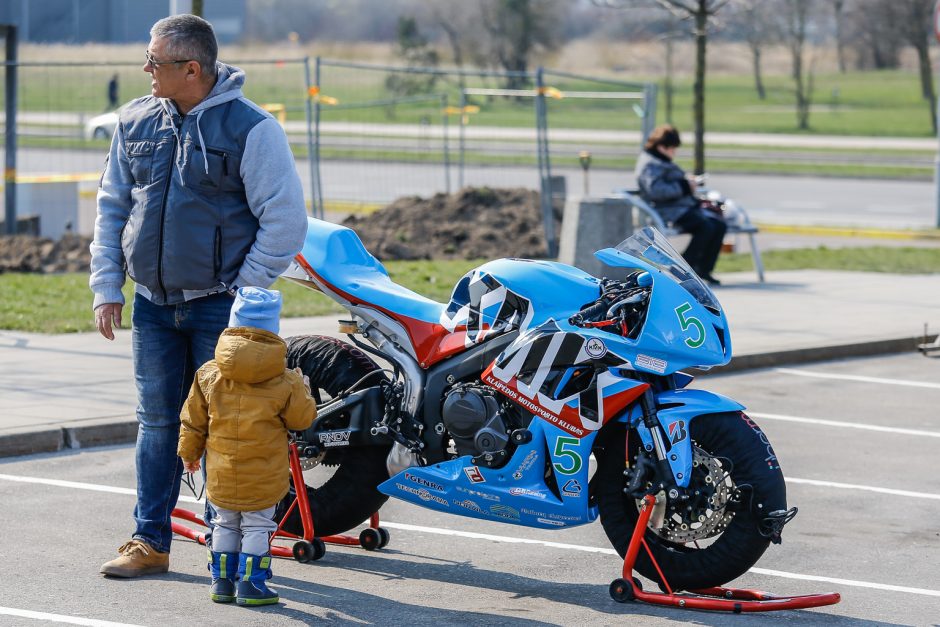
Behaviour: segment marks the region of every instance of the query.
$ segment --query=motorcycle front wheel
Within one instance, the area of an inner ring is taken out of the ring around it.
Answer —
[[[704,495],[695,516],[690,519],[679,515],[665,516],[665,524],[658,529],[646,528],[644,539],[672,590],[694,590],[722,585],[740,576],[756,563],[771,542],[768,534],[761,527],[765,514],[786,509],[786,489],[783,475],[769,442],[758,426],[740,411],[699,416],[691,421],[690,434],[695,447],[694,464],[690,487]],[[628,439],[624,424],[615,424],[606,429],[600,446],[594,450],[598,464],[594,482],[594,492],[603,527],[613,547],[624,557],[640,513],[637,500],[624,493]],[[645,550],[641,548],[636,563],[636,571],[665,588],[665,583]],[[629,441],[631,463],[639,448],[639,438],[632,432]]]
[[[385,503],[388,497],[377,490],[377,485],[389,477],[385,463],[391,446],[364,446],[328,449],[321,457],[320,466],[311,472],[324,473],[328,477],[317,485],[305,485],[309,501],[316,536],[320,537],[344,532],[365,521]],[[288,338],[287,364],[289,368],[299,367],[309,377],[311,389],[318,403],[345,390],[379,367],[370,357],[356,347],[331,337],[310,335]],[[286,531],[299,535],[304,532],[299,510],[295,507],[283,526]],[[279,519],[295,499],[296,488],[292,480],[291,490],[279,505],[276,514]],[[349,425],[336,424],[329,428],[342,428]],[[364,385],[375,384],[376,380],[367,380]]]

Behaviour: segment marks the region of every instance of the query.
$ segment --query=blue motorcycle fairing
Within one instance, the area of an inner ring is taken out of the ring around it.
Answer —
[[[579,439],[556,427],[540,420],[533,420],[529,428],[533,438],[528,444],[519,446],[510,460],[500,469],[473,465],[470,455],[428,466],[407,468],[378,486],[382,493],[428,508],[470,517],[531,527],[554,529],[590,523],[597,518],[597,508],[588,506],[588,482],[589,458],[596,432]],[[550,466],[558,492],[546,485],[545,473]]]
[[[657,417],[663,430],[665,443],[667,447],[667,459],[677,485],[687,487],[690,481],[693,457],[690,434],[691,420],[710,414],[725,412],[741,411],[746,407],[732,399],[709,391],[696,389],[677,389],[656,393]],[[617,420],[635,428],[645,449],[651,453],[654,449],[653,440],[649,430],[642,424],[642,408],[637,404]]]
[[[418,320],[430,323],[438,323],[445,306],[427,298],[393,282],[381,262],[371,255],[353,230],[343,226],[308,217],[307,231],[301,255],[315,272],[330,285],[362,302]]]

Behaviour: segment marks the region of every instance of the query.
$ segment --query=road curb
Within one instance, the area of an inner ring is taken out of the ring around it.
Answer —
[[[867,341],[819,347],[796,349],[746,355],[734,356],[729,364],[701,372],[698,376],[730,373],[757,369],[768,368],[855,357],[864,357],[917,351],[918,344],[935,341],[936,335],[927,338],[910,336],[899,338]]]
[[[57,426],[23,427],[0,435],[0,458],[16,457],[28,455],[130,443],[136,441],[138,424],[135,417],[66,423]],[[873,356],[916,351],[918,344],[935,341],[936,335],[926,337],[920,336],[868,341],[846,344],[741,355],[733,358],[729,364],[706,371],[696,371],[696,377],[707,376],[846,358]]]
[[[138,424],[135,417],[115,419],[99,419],[52,426],[46,425],[38,427],[23,427],[0,434],[0,458],[12,457],[117,444],[124,444],[136,441]]]

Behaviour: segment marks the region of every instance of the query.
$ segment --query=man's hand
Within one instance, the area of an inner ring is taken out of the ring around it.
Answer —
[[[199,471],[201,466],[201,462],[197,458],[197,460],[190,462],[184,462],[184,469],[189,473],[195,473]]]
[[[106,303],[98,306],[95,310],[95,321],[97,329],[102,336],[109,340],[114,340],[114,335],[112,325],[116,328],[121,328],[122,318],[122,309],[123,305],[119,303]]]

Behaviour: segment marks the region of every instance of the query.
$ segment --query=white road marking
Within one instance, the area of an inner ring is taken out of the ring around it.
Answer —
[[[765,413],[753,412],[747,412],[747,415],[752,418],[793,422],[874,431],[922,437],[929,437],[940,438],[940,432],[936,431],[910,429],[877,425],[839,421]]]
[[[497,542],[521,544],[535,544],[548,547],[618,556],[614,549],[567,544],[513,537],[509,537],[445,529],[382,521],[381,526],[389,528],[430,534],[489,540]],[[752,568],[748,571],[755,574],[800,580],[826,582],[853,587],[859,587],[914,594],[940,597],[940,590],[933,590],[862,581],[834,578],[758,568]]]
[[[940,383],[902,380],[842,374],[823,373],[804,370],[787,368],[776,368],[775,371],[780,373],[806,377],[852,381],[914,387],[920,387],[934,389],[940,389]]]
[[[136,489],[124,488],[95,484],[67,481],[36,477],[29,477],[4,474],[0,474],[0,479],[17,482],[41,484],[69,488],[102,492],[127,495],[136,496]],[[203,502],[181,494],[178,501],[192,503],[200,503]]]
[[[125,623],[121,623],[77,617],[4,607],[0,607],[0,615],[5,615],[31,619],[49,622],[63,623],[93,627],[139,627],[141,626]]]
[[[525,538],[504,536],[414,525],[383,520],[381,524],[385,528],[432,534],[494,541],[504,543],[537,545],[553,548],[611,555],[618,555],[614,549],[554,542]],[[794,579],[832,583],[853,587],[859,587],[929,596],[940,597],[940,591],[861,581],[825,577],[757,568],[751,568],[750,573]],[[0,479],[30,483],[36,483],[71,488],[137,496],[135,490],[94,484],[0,474]],[[884,489],[802,479],[787,479],[795,483],[806,483],[853,489],[866,489],[889,492]],[[888,493],[925,498],[936,498],[940,499],[940,495],[924,495],[916,493],[905,493],[901,491],[891,491]],[[180,500],[187,502],[199,502],[191,497],[180,496]],[[94,625],[112,625],[109,623],[75,623]]]
[[[940,500],[940,494],[909,491],[854,484],[848,484],[817,480],[786,477],[786,483],[814,485],[824,487],[829,487],[841,489],[845,489],[860,490],[905,497]]]

